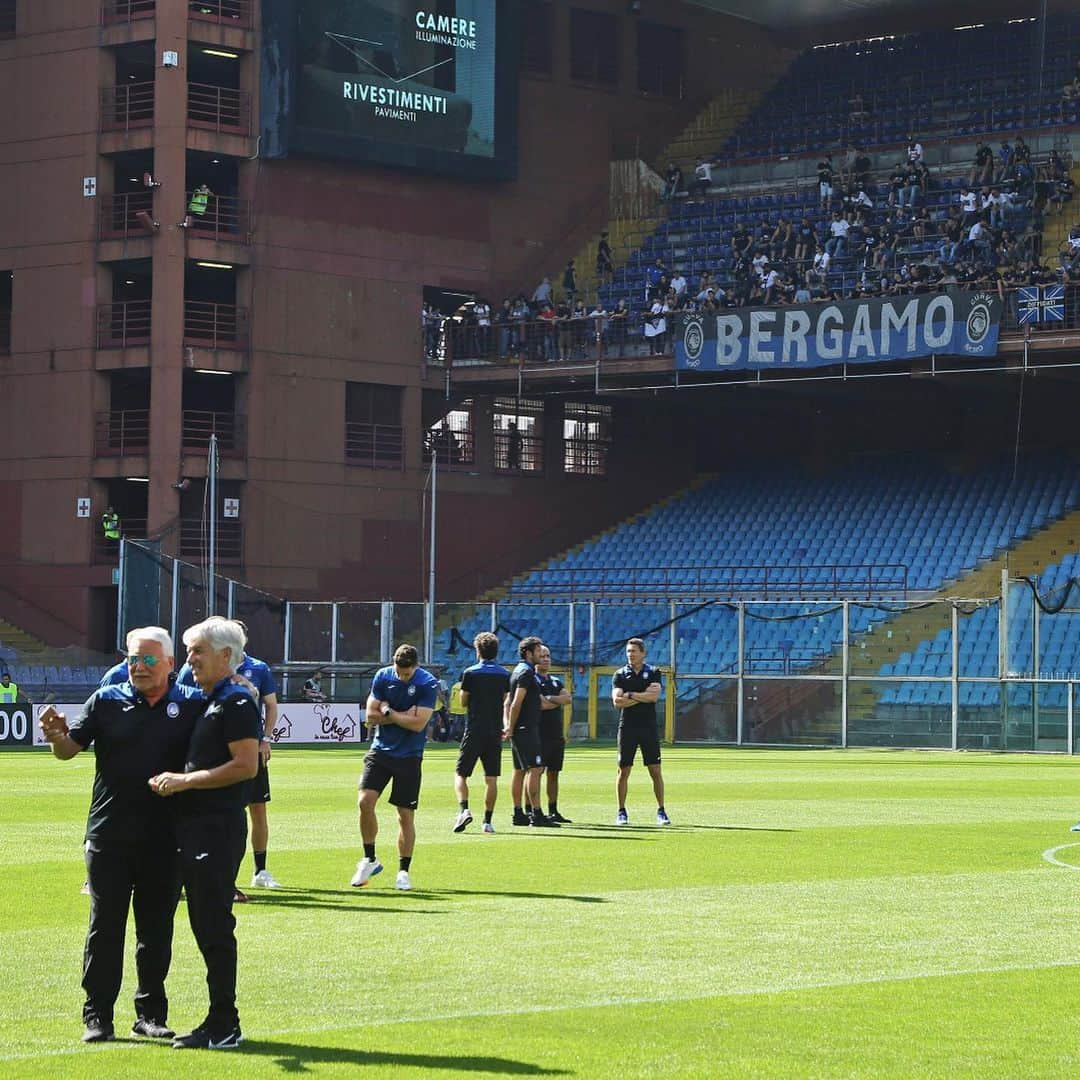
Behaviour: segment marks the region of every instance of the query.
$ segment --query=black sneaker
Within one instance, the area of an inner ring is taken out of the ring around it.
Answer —
[[[106,1021],[93,1017],[86,1020],[82,1041],[86,1043],[93,1043],[114,1040],[114,1026],[112,1021]]]
[[[172,1039],[176,1037],[176,1033],[163,1023],[147,1018],[138,1018],[132,1028],[132,1033],[149,1038],[164,1039]]]
[[[529,821],[530,825],[534,827],[552,827],[556,828],[560,827],[558,822],[551,817],[545,815],[541,812],[534,812]]]
[[[530,822],[529,816],[524,813],[523,811],[515,809],[513,814],[512,825],[517,826],[528,826]]]
[[[572,824],[571,820],[565,817],[557,811],[555,811],[549,815],[550,820],[560,825],[563,824]]]
[[[174,1038],[171,1048],[178,1049],[206,1049],[211,1050],[234,1049],[238,1047],[242,1040],[242,1034],[239,1025],[227,1032],[216,1034],[211,1032],[208,1028],[200,1026],[188,1034]]]

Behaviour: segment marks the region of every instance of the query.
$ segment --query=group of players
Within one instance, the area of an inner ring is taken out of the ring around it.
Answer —
[[[241,1034],[235,1000],[237,954],[232,904],[246,898],[234,885],[246,847],[245,805],[250,813],[255,887],[280,888],[267,867],[270,738],[277,718],[277,688],[268,665],[246,653],[246,627],[234,620],[214,616],[186,630],[187,663],[176,673],[171,635],[161,627],[140,627],[128,633],[126,660],[109,670],[73,722],[49,705],[38,722],[56,757],[65,761],[94,745],[96,774],[84,845],[91,919],[84,954],[84,1042],[113,1039],[113,1010],[121,985],[125,930],[130,907],[135,914],[137,985],[135,1035],[172,1039],[176,1048],[228,1049],[239,1045]],[[497,662],[499,639],[483,632],[474,639],[477,660],[460,680],[468,718],[456,766],[455,787],[460,809],[453,830],[462,833],[472,821],[467,782],[480,762],[485,778],[484,832],[491,834],[504,741],[512,746],[513,825],[551,828],[570,823],[558,810],[559,780],[566,753],[561,711],[572,699],[560,680],[550,673],[551,653],[537,636],[518,642],[519,662],[511,672]],[[399,822],[397,889],[409,890],[426,731],[440,688],[435,676],[421,667],[416,647],[403,643],[373,680],[365,711],[372,738],[359,785],[359,825],[364,853],[350,884],[365,887],[383,868],[376,855],[377,803],[387,785]],[[625,825],[627,782],[638,748],[652,777],[659,824],[667,826],[656,711],[662,683],[659,671],[645,662],[644,642],[635,638],[626,643],[627,664],[612,676],[612,702],[620,710],[617,824]],[[170,965],[173,919],[183,887],[192,929],[206,963],[211,1006],[205,1021],[179,1038],[167,1024],[168,1003],[164,983]],[[548,814],[540,809],[541,774],[547,770]]]
[[[455,789],[460,809],[452,831],[462,833],[474,820],[469,804],[468,782],[478,762],[483,766],[485,785],[483,833],[495,833],[493,820],[504,741],[511,744],[513,764],[511,787],[513,825],[552,828],[571,823],[558,809],[559,779],[564,763],[565,743],[561,711],[572,699],[560,680],[550,673],[551,652],[537,636],[524,637],[518,644],[519,661],[511,672],[497,662],[500,641],[494,633],[482,632],[474,640],[477,662],[461,674],[461,694],[468,716],[455,770]],[[392,666],[378,670],[373,680],[365,712],[373,737],[359,785],[359,824],[364,853],[349,884],[363,888],[384,869],[376,854],[377,823],[376,804],[388,785],[399,823],[397,889],[411,889],[410,871],[415,843],[415,813],[419,799],[426,731],[438,695],[438,679],[419,665],[417,651],[411,644],[397,648]],[[612,677],[612,703],[621,712],[618,730],[617,825],[629,824],[626,802],[629,777],[639,750],[652,779],[658,825],[672,824],[665,809],[657,705],[662,689],[661,671],[645,662],[645,645],[641,638],[632,638],[626,644],[626,663]],[[541,810],[541,775],[547,773],[548,813]]]

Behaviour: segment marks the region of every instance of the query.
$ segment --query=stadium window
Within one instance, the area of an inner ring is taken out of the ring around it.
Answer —
[[[495,398],[492,416],[495,471],[505,473],[541,474],[543,467],[543,401],[536,399]]]
[[[617,85],[619,80],[619,23],[615,15],[575,8],[570,11],[570,73],[572,79],[607,85]]]
[[[607,474],[607,462],[611,439],[612,407],[607,405],[574,403],[567,403],[565,407],[563,429],[564,455],[564,473],[602,477]]]
[[[682,29],[639,20],[637,27],[637,69],[638,91],[645,94],[681,99],[684,95],[684,34]]]
[[[404,430],[402,424],[402,388],[398,386],[350,382],[346,386],[346,416],[345,429],[346,459],[348,463],[374,468],[402,468],[404,464]]]
[[[16,36],[16,10],[17,0],[0,0],[0,39],[9,39]]]
[[[10,354],[12,305],[13,295],[13,271],[0,271],[0,355]]]
[[[434,454],[440,469],[456,470],[471,469],[475,463],[473,400],[466,400],[425,428],[423,455],[425,462],[429,462]]]
[[[521,67],[523,71],[537,74],[550,75],[553,69],[553,47],[554,25],[553,7],[549,0],[537,0],[522,7]]]

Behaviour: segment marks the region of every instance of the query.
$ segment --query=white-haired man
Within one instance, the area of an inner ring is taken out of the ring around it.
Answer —
[[[161,626],[132,629],[126,639],[129,680],[96,690],[69,729],[65,715],[48,706],[38,719],[42,732],[57,759],[68,760],[93,744],[95,751],[95,778],[85,837],[87,888],[91,898],[89,927],[85,946],[82,983],[86,996],[83,1012],[85,1042],[110,1041],[114,1036],[114,1004],[121,988],[125,933],[130,906],[135,914],[137,984],[133,1033],[154,1038],[173,1038],[174,1032],[167,1027],[168,1004],[164,983],[170,966],[174,916],[180,892],[180,870],[173,819],[168,807],[153,796],[147,781],[166,770],[182,770],[192,730],[204,706],[201,693],[169,683],[174,664],[172,637]]]
[[[251,825],[251,844],[254,863],[254,872],[251,883],[253,887],[268,888],[279,888],[280,884],[266,868],[269,831],[267,805],[271,800],[268,765],[271,755],[271,738],[277,723],[278,710],[276,682],[268,664],[244,651],[236,670],[237,681],[246,680],[246,685],[256,693],[261,719],[258,773],[248,788],[247,801]],[[186,662],[180,670],[177,681],[183,685],[198,686],[191,668]],[[237,887],[234,892],[234,902],[246,902],[249,898]],[[247,644],[247,632],[243,623],[236,620],[244,635],[245,651]],[[219,615],[210,619],[223,619]]]
[[[206,1019],[188,1034],[173,1040],[176,1049],[229,1049],[238,1046],[242,1037],[236,1005],[237,952],[233,911],[234,882],[246,848],[246,800],[249,782],[257,773],[261,724],[257,706],[248,691],[232,681],[243,654],[246,637],[243,626],[233,620],[210,618],[187,629],[183,636],[189,665],[206,701],[195,723],[182,772],[163,772],[150,779],[150,786],[159,796],[176,798],[176,826],[190,925],[206,964],[210,1003]]]

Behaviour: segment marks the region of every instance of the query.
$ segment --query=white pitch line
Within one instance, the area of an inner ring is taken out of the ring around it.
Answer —
[[[755,997],[770,994],[812,991],[855,986],[867,986],[918,980],[1003,974],[1021,971],[1036,971],[1079,967],[1075,960],[1060,960],[1037,964],[1018,964],[929,972],[921,974],[904,973],[858,978],[762,987],[752,990],[666,997],[615,998],[465,1012],[389,1017],[377,1020],[260,1032],[247,1040],[255,1044],[284,1036],[324,1034],[411,1023],[428,1023],[432,1021],[483,1019],[505,1016],[539,1014],[586,1008],[605,1008],[644,1005],[660,1005],[718,997]],[[47,1049],[34,1053],[0,1054],[0,1063],[91,1053],[108,1053],[132,1048],[136,1044],[115,1042]],[[1058,864],[1072,869],[1080,867]]]
[[[1071,842],[1048,849],[1043,852],[1042,856],[1044,860],[1053,865],[1064,868],[1074,870],[1080,870],[1080,865],[1071,864],[1062,861],[1056,858],[1056,854],[1061,851],[1069,848],[1080,847],[1080,842]]]

